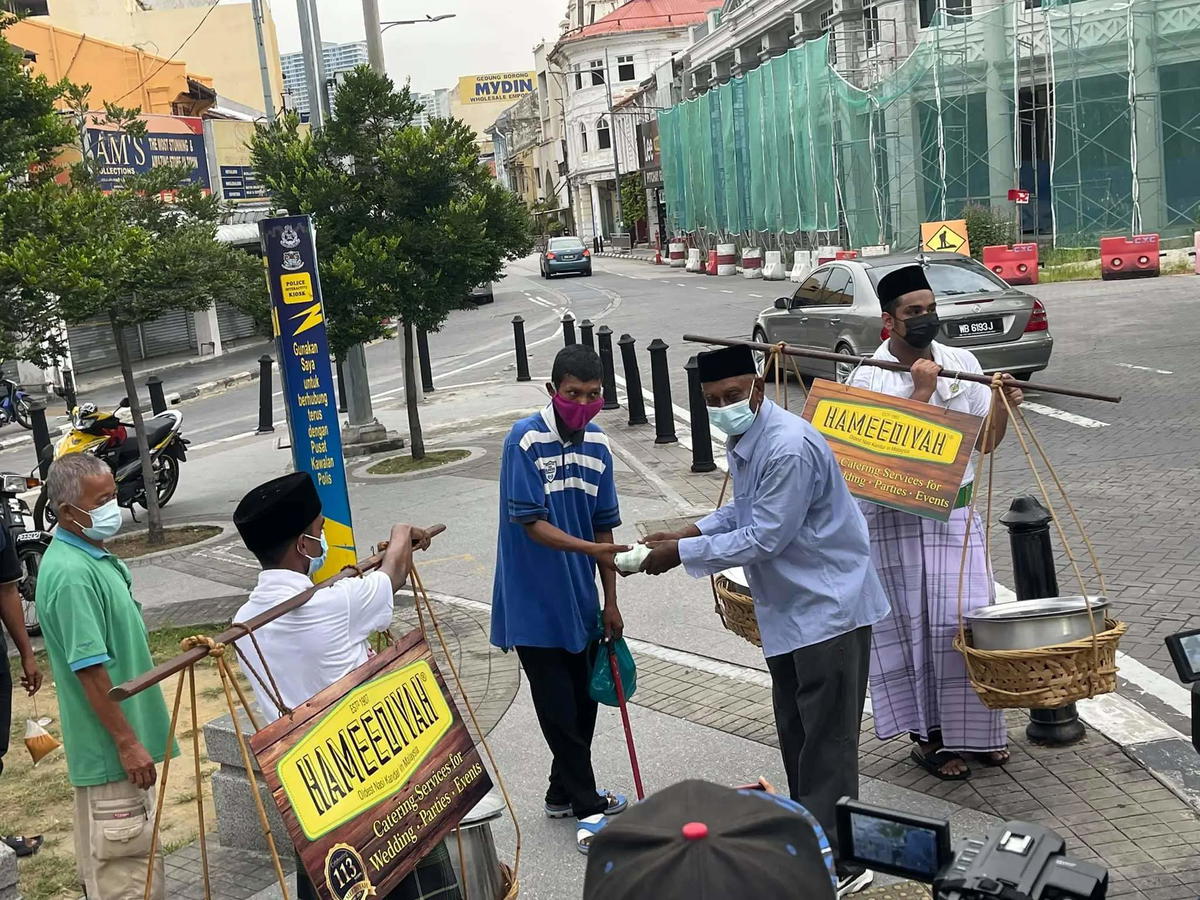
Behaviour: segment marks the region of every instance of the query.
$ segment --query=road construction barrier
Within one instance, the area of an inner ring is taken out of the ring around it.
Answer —
[[[716,249],[708,251],[708,260],[704,270],[707,275],[716,275],[718,271],[718,253]]]
[[[861,249],[861,253],[863,257],[873,257],[890,255],[891,249],[889,244],[882,244],[880,245],[864,245]]]
[[[1038,281],[1038,245],[1034,243],[988,246],[983,248],[982,259],[984,265],[1011,285],[1036,285]]]
[[[852,260],[858,258],[858,251],[852,250],[838,250],[835,254],[835,260]]]
[[[789,273],[789,281],[797,283],[804,281],[809,275],[813,269],[812,260],[812,251],[798,250],[794,252],[794,260],[793,267]]]
[[[1158,234],[1135,235],[1131,238],[1119,237],[1100,238],[1101,280],[1111,280],[1138,277],[1154,277],[1160,274],[1159,250],[1160,242]]]
[[[716,275],[731,276],[736,274],[736,245],[732,243],[723,243],[717,245],[716,254]]]
[[[765,261],[763,267],[763,279],[773,281],[784,280],[786,276],[786,272],[782,259],[782,253],[779,251],[766,251],[765,256]]]
[[[688,248],[685,266],[685,270],[689,272],[698,273],[703,272],[703,263],[701,255],[701,250],[698,248]]]
[[[762,252],[762,248],[745,248],[742,253],[742,263],[743,277],[751,279],[763,277],[762,266],[763,261]]]
[[[818,248],[817,255],[816,265],[822,265],[837,258],[837,253],[843,249],[833,245],[823,245]]]
[[[682,242],[669,242],[669,263],[670,267],[682,267],[686,266],[687,249],[686,245]]]
[[[1193,260],[1195,273],[1200,275],[1200,230],[1194,233],[1194,256]]]

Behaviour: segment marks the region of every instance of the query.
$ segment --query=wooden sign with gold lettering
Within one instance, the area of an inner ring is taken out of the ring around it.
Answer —
[[[803,415],[825,436],[837,458],[851,494],[860,499],[932,519],[947,521],[956,504],[961,482],[984,420],[980,417],[882,393],[817,379],[810,388]]]
[[[323,900],[356,900],[392,890],[491,789],[492,783],[419,630],[414,630],[346,676],[253,736],[249,741],[303,864]]]

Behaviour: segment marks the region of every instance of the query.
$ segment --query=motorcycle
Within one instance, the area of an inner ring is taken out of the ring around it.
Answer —
[[[40,634],[40,625],[35,604],[37,580],[43,554],[49,545],[52,535],[48,532],[29,527],[26,522],[33,517],[26,502],[20,495],[40,485],[38,478],[9,473],[0,473],[0,519],[11,543],[15,547],[22,571],[22,576],[18,586],[26,629],[32,635]]]
[[[26,429],[31,429],[31,419],[29,407],[29,397],[16,382],[6,378],[0,378],[0,427],[13,421]]]
[[[117,414],[100,411],[93,403],[84,403],[70,411],[71,428],[52,449],[53,461],[72,453],[93,453],[109,465],[116,479],[118,504],[133,511],[134,503],[146,509],[148,505],[142,478],[141,464],[133,425],[120,421]],[[189,443],[182,435],[183,414],[173,409],[144,420],[159,507],[165,506],[175,493],[179,480],[179,464],[186,461],[186,448]],[[47,501],[46,489],[44,483],[33,510],[34,522],[39,529],[51,528],[56,522],[56,514]],[[120,404],[118,411],[129,406],[126,398]]]

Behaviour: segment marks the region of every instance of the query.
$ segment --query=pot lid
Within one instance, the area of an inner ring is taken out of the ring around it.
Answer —
[[[1007,602],[965,612],[963,617],[968,621],[992,621],[1021,620],[1052,617],[1087,612],[1089,599],[1093,611],[1101,615],[1110,603],[1106,597],[1094,596],[1086,598],[1082,596],[1071,596]]]
[[[460,824],[465,827],[480,824],[500,816],[505,808],[505,803],[501,795],[496,790],[490,790],[463,818]]]

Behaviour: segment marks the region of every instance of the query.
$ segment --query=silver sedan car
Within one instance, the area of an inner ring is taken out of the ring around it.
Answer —
[[[1012,287],[975,260],[955,253],[926,254],[927,276],[936,296],[941,328],[936,339],[944,345],[968,349],[975,354],[985,372],[1005,371],[1025,380],[1048,365],[1053,344],[1044,305],[1034,296]],[[885,338],[876,286],[881,277],[894,269],[917,262],[917,255],[895,255],[830,262],[820,266],[789,296],[777,298],[775,305],[759,314],[752,334],[755,341],[787,344],[853,356],[871,355]],[[803,375],[845,381],[853,370],[854,364],[793,357]]]

